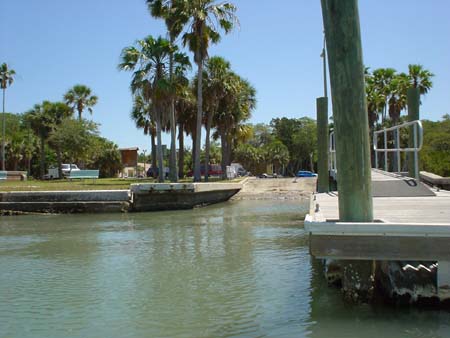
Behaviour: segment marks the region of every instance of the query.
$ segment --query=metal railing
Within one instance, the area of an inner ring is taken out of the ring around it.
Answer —
[[[332,130],[329,135],[329,151],[328,162],[329,172],[331,177],[336,180],[337,167],[336,166],[336,156],[335,139],[335,135],[333,130]]]
[[[419,178],[418,154],[422,147],[423,143],[423,128],[420,120],[416,120],[414,121],[408,122],[388,128],[373,132],[373,147],[375,154],[375,168],[378,168],[379,163],[378,158],[378,153],[384,153],[384,171],[388,171],[388,153],[392,152],[396,153],[397,174],[401,172],[401,152],[410,153],[414,153],[414,160],[415,178],[418,182]],[[412,127],[413,132],[413,148],[400,148],[400,128]],[[394,148],[388,148],[388,140],[387,136],[389,132],[394,132],[395,144]],[[378,148],[378,136],[383,134],[383,142],[384,148]]]

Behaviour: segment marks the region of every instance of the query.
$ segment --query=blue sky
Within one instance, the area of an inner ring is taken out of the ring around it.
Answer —
[[[131,98],[129,87],[130,74],[116,70],[121,49],[148,35],[165,35],[164,23],[149,17],[144,0],[82,0],[72,1],[50,0],[0,0],[0,62],[6,62],[17,71],[16,81],[7,92],[7,110],[16,113],[24,112],[43,100],[61,100],[64,93],[74,84],[81,83],[89,86],[100,99],[91,118],[100,125],[102,135],[114,141],[121,147],[138,146],[142,149],[149,149],[149,139],[136,129],[129,117]],[[281,116],[298,117],[307,116],[315,118],[315,98],[323,94],[321,60],[320,55],[322,43],[322,20],[319,0],[236,0],[241,28],[222,38],[220,44],[211,48],[210,55],[220,55],[229,60],[234,70],[252,83],[257,90],[258,104],[250,122],[269,122],[272,118]],[[380,67],[391,67],[405,72],[409,63],[420,63],[435,74],[433,90],[423,99],[421,114],[423,118],[437,120],[450,111],[450,21],[448,17],[450,2],[446,0],[360,0],[359,4],[365,64],[373,69]]]

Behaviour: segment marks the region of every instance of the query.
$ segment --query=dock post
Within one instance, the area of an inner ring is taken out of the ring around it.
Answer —
[[[409,121],[420,120],[420,93],[418,88],[408,88],[407,93],[408,119]],[[408,173],[409,177],[416,178],[416,180],[419,180],[419,159],[418,152],[410,153],[409,151],[408,156]],[[417,133],[416,126],[411,126],[409,133],[409,141],[408,148],[414,148],[417,146],[414,141],[415,137],[417,138]]]
[[[328,156],[328,152],[329,148],[328,141],[329,137],[328,132],[328,101],[327,97],[320,97],[316,99],[317,113],[317,133],[318,155],[318,184],[317,191],[320,193],[329,192],[329,179]]]
[[[373,222],[370,145],[363,62],[358,6],[357,0],[321,0],[327,48],[331,87],[336,151],[337,157],[339,218],[340,222]],[[341,261],[344,273],[342,279],[344,298],[352,302],[365,301],[370,301],[373,289],[373,261]]]
[[[372,196],[371,189],[371,166],[369,133],[362,53],[358,6],[357,0],[321,0],[326,39],[332,96],[333,113],[336,142],[339,201],[339,221],[358,222],[373,222]]]

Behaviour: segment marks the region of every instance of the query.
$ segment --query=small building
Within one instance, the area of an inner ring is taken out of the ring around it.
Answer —
[[[137,147],[132,147],[128,148],[120,148],[119,150],[121,154],[122,171],[120,174],[121,177],[137,177],[138,173],[138,152],[139,148]]]

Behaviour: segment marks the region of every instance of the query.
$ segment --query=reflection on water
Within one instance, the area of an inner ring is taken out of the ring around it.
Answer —
[[[319,268],[308,255],[307,239],[301,220],[306,206],[296,201],[238,201],[187,211],[131,214],[5,217],[0,219],[0,337],[283,337],[450,337],[450,314],[443,312],[375,308],[368,306],[344,306],[337,291],[326,287]]]

